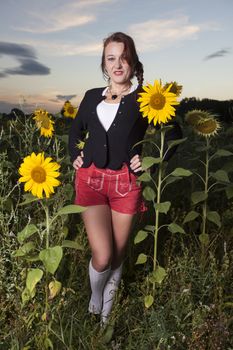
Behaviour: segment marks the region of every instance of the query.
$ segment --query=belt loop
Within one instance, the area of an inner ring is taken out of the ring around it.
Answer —
[[[127,165],[128,175],[128,179],[130,186],[131,184],[131,176],[129,167]]]

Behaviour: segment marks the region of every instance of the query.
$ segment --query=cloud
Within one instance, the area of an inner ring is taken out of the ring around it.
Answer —
[[[28,11],[27,14],[31,21],[28,26],[23,27],[19,27],[15,28],[15,29],[27,32],[36,33],[50,33],[65,30],[70,28],[82,26],[95,21],[97,16],[93,12],[96,6],[105,3],[111,3],[116,0],[83,0],[81,1],[76,1],[66,2],[66,5],[57,6],[51,10],[47,11],[45,16],[44,12],[34,11],[36,12]],[[48,4],[45,5],[48,6]]]
[[[10,75],[46,75],[50,74],[50,68],[49,68],[42,64],[37,61],[36,53],[34,49],[28,45],[3,42],[0,42],[0,55],[6,55],[11,56],[19,62],[19,66],[12,68],[5,68],[0,74],[0,78],[4,78]]]
[[[222,57],[230,53],[230,49],[221,49],[211,54],[206,56],[204,59],[204,60],[208,60],[219,57]]]
[[[31,47],[29,45],[12,43],[4,42],[0,42],[0,54],[15,56],[20,57],[27,57],[35,59],[36,57],[35,50]]]
[[[57,100],[55,101],[63,101],[70,100],[78,95],[74,94],[71,94],[73,95],[56,95]]]
[[[152,51],[161,49],[165,47],[172,46],[180,42],[187,40],[191,40],[196,39],[199,33],[203,30],[205,30],[203,24],[191,24],[188,16],[183,15],[179,15],[172,19],[168,19],[150,20],[145,22],[139,23],[134,24],[129,26],[128,30],[129,34],[133,36],[137,45],[138,50],[142,52]],[[208,30],[216,30],[216,26],[207,25]]]

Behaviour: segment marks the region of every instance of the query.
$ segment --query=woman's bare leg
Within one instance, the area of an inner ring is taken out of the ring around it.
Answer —
[[[103,300],[102,319],[102,323],[105,324],[108,320],[112,307],[114,299],[115,294],[119,285],[121,278],[123,261],[129,237],[134,216],[130,214],[123,214],[112,210],[112,218],[113,240],[113,257],[111,271],[103,291]]]
[[[103,290],[110,273],[110,267],[112,255],[112,239],[111,216],[111,212],[110,208],[106,205],[100,205],[98,206],[94,206],[88,207],[82,215],[87,233],[92,253],[92,258],[89,264],[89,271],[90,283],[92,292],[89,304],[89,312],[96,314],[101,313],[103,300]]]
[[[95,269],[100,272],[105,270],[111,264],[112,256],[113,243],[112,238],[112,228],[111,209],[106,205],[99,205],[95,206],[90,206],[82,213],[82,217],[84,222],[90,246],[92,253],[92,264]]]

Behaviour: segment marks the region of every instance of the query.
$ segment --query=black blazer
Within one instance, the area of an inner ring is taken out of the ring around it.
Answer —
[[[119,169],[124,162],[129,165],[131,158],[137,154],[141,155],[142,145],[133,146],[144,138],[145,133],[148,126],[147,118],[143,118],[141,112],[139,112],[139,103],[137,102],[138,92],[141,92],[141,88],[137,88],[134,92],[122,97],[117,113],[108,131],[105,130],[98,118],[96,109],[98,104],[104,99],[102,93],[105,88],[96,88],[87,91],[80,105],[76,116],[71,125],[69,136],[69,150],[72,163],[82,151],[77,148],[77,143],[83,139],[87,130],[90,136],[85,140],[83,163],[83,167],[88,167],[93,162],[97,167],[102,168]],[[181,133],[172,129],[173,133],[168,139],[174,139],[179,138]]]

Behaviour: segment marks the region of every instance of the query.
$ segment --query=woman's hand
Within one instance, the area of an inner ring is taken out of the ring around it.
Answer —
[[[130,161],[130,168],[135,172],[143,171],[142,170],[141,161],[139,156],[137,153]]]
[[[82,167],[83,163],[83,159],[82,159],[84,155],[83,156],[83,151],[82,151],[80,156],[79,156],[74,160],[73,165],[74,169],[77,170],[81,167]]]

